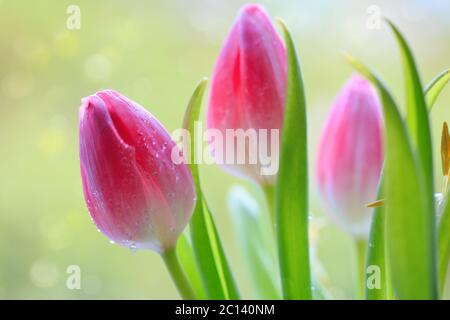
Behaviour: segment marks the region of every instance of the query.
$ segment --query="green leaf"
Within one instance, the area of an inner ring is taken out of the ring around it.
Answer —
[[[393,32],[400,48],[402,58],[406,88],[407,106],[407,123],[409,131],[409,135],[418,158],[425,188],[424,193],[420,195],[426,203],[427,225],[429,229],[427,232],[431,240],[430,246],[431,273],[434,295],[437,296],[437,270],[435,217],[434,183],[432,149],[432,144],[429,115],[424,92],[421,82],[419,73],[412,53],[404,37],[395,25],[391,21],[386,20]]]
[[[425,182],[429,214],[434,218],[434,194],[433,171],[432,146],[428,113],[427,106],[420,78],[413,55],[404,37],[395,25],[391,21],[386,20],[393,32],[400,47],[404,70],[404,75],[406,87],[407,109],[407,122],[411,140],[418,156]]]
[[[204,78],[198,85],[191,98],[186,111],[182,127],[190,133],[191,140],[189,154],[189,161],[196,188],[197,196],[196,204],[190,224],[190,229],[193,248],[206,290],[209,299],[239,299],[239,294],[231,272],[211,213],[202,192],[198,167],[195,160],[195,149],[196,143],[194,140],[195,136],[194,125],[196,121],[199,121],[202,98],[208,81]]]
[[[198,268],[195,258],[194,252],[192,251],[192,247],[190,242],[188,238],[183,234],[182,234],[178,240],[177,245],[177,253],[180,260],[182,266],[190,282],[195,294],[197,298],[201,300],[206,299],[206,295],[205,291]]]
[[[384,174],[384,191],[386,195],[385,215],[386,223],[386,238],[387,250],[395,295],[400,299],[433,299],[437,298],[435,258],[434,253],[434,229],[433,212],[429,211],[429,196],[426,192],[427,188],[424,182],[425,178],[411,143],[404,123],[396,105],[390,93],[380,79],[367,67],[348,55],[348,60],[353,67],[374,84],[378,91],[383,107],[386,135],[385,139],[386,149],[386,156]]]
[[[444,207],[442,212],[443,212],[440,220],[438,232],[438,259],[439,281],[439,288],[441,295],[443,295],[445,287],[447,273],[449,265],[450,253],[450,201],[448,201],[448,194],[447,199]]]
[[[425,94],[426,100],[428,107],[429,110],[431,110],[435,103],[438,97],[446,85],[450,80],[450,69],[447,69],[442,72],[435,77],[427,86],[425,90]]]
[[[279,299],[280,297],[277,289],[278,285],[276,282],[278,272],[275,261],[276,261],[275,248],[273,240],[271,227],[267,217],[258,203],[245,188],[238,186],[233,186],[230,191],[228,197],[228,201],[231,211],[233,220],[244,261],[258,299]]]
[[[369,240],[369,244],[367,253],[366,274],[365,296],[367,300],[388,300],[387,273],[385,251],[385,217],[384,206],[381,206],[374,209]],[[377,279],[373,277],[376,273],[379,276],[380,288],[372,287],[367,286],[372,281],[376,281]],[[382,192],[378,192],[378,200],[383,198]]]
[[[284,35],[286,47],[288,70],[287,92],[285,106],[285,115],[281,138],[280,164],[276,192],[276,217],[280,270],[283,293],[285,299],[311,299],[311,281],[308,236],[308,179],[307,156],[307,129],[306,106],[302,76],[294,44],[287,28],[282,21],[278,19]]]

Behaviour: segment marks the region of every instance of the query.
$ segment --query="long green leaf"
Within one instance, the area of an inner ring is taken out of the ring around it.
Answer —
[[[393,298],[390,270],[388,262],[388,258],[386,252],[386,229],[385,206],[380,206],[375,208],[373,213],[370,233],[369,238],[369,244],[367,252],[366,271],[366,277],[365,298],[368,300],[389,300]],[[376,199],[383,199],[386,195],[383,191],[384,179],[384,173],[382,172],[380,179],[378,194]],[[370,288],[369,285],[373,285],[374,278],[372,277],[378,272],[380,288]]]
[[[450,69],[447,69],[442,72],[435,77],[427,86],[425,90],[425,94],[426,100],[428,107],[429,110],[431,110],[435,103],[438,97],[446,85],[450,80]]]
[[[230,191],[228,197],[228,203],[230,207],[236,231],[242,252],[243,259],[246,265],[249,276],[258,299],[279,299],[280,295],[278,291],[277,277],[274,276],[278,273],[276,266],[274,239],[270,236],[272,231],[269,220],[258,203],[245,188],[238,186],[233,186]]]
[[[450,202],[447,198],[445,205],[443,209],[442,214],[439,225],[438,234],[438,259],[439,281],[439,288],[441,296],[443,295],[445,287],[447,273],[449,265],[450,253]]]
[[[406,96],[407,114],[406,121],[408,126],[410,137],[414,147],[417,151],[418,157],[424,176],[426,184],[427,200],[430,204],[430,215],[433,215],[434,210],[433,189],[433,172],[432,147],[428,112],[424,94],[420,78],[413,55],[404,37],[395,25],[391,21],[386,20],[388,24],[391,28],[395,36],[401,51],[406,89]]]
[[[387,268],[385,258],[385,234],[384,230],[385,224],[384,212],[383,207],[379,207],[374,210],[369,243],[367,263],[367,267],[374,266],[378,266],[380,271],[381,285],[381,289],[369,289],[366,285],[366,299],[371,300],[384,300],[389,298],[389,286],[387,276]],[[439,253],[438,267],[439,271],[439,282],[442,294],[443,287],[445,284],[446,274],[450,256],[450,232],[445,231],[450,229],[450,205],[448,210],[443,212],[449,212],[443,216],[442,221],[439,227],[438,243]],[[439,74],[429,83],[424,91],[425,97],[427,102],[428,110],[431,110],[441,92],[450,79],[450,68]],[[371,280],[371,275],[366,273],[366,283]],[[380,199],[384,197],[380,192],[377,198]]]
[[[391,21],[386,20],[393,32],[400,48],[403,64],[406,89],[407,105],[407,122],[410,138],[416,150],[419,162],[425,188],[423,193],[418,195],[423,199],[426,204],[426,217],[428,230],[426,232],[431,240],[429,256],[431,264],[430,276],[433,283],[433,295],[437,296],[438,279],[437,278],[437,255],[435,221],[434,179],[433,170],[432,145],[431,133],[429,115],[424,92],[421,82],[419,73],[412,53],[405,39],[397,27]]]
[[[196,188],[197,196],[197,200],[193,215],[190,224],[190,228],[192,243],[198,264],[204,283],[207,293],[209,299],[239,299],[239,294],[227,261],[225,255],[212,215],[203,196],[201,187],[198,167],[195,160],[195,133],[194,128],[195,122],[199,120],[203,94],[206,87],[207,80],[203,79],[198,85],[192,96],[186,111],[183,124],[183,128],[187,130],[190,134],[191,140],[189,153],[190,165]]]
[[[387,279],[385,249],[385,216],[384,207],[382,206],[376,208],[373,213],[367,254],[365,290],[365,296],[367,300],[385,300],[388,298],[387,289]],[[379,200],[383,197],[382,192],[379,192]]]
[[[177,245],[177,253],[179,257],[182,266],[188,277],[197,299],[201,300],[206,299],[206,295],[202,280],[198,268],[193,250],[190,242],[188,238],[183,234],[182,234],[178,240]]]
[[[390,93],[382,82],[373,72],[360,62],[347,55],[348,60],[352,66],[373,83],[377,89],[382,102],[386,129],[386,160],[384,172],[384,190],[386,194],[386,236],[388,256],[395,294],[400,299],[433,299],[437,298],[435,275],[433,220],[430,216],[428,195],[424,196],[427,189],[424,183],[424,177],[418,160],[411,144],[407,131],[397,107]]]
[[[287,92],[285,106],[285,115],[282,133],[282,138],[280,156],[280,164],[276,192],[276,214],[279,257],[281,278],[284,299],[311,299],[311,281],[308,236],[308,179],[307,156],[307,131],[306,104],[302,76],[296,50],[290,34],[284,23],[279,20],[284,35],[287,55],[288,71]]]

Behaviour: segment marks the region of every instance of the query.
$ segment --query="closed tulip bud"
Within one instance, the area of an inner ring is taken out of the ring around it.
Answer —
[[[264,8],[258,5],[245,5],[240,11],[225,41],[213,71],[207,117],[207,129],[217,129],[225,138],[227,130],[234,130],[236,139],[230,142],[235,143],[234,152],[240,152],[237,148],[239,131],[247,133],[244,147],[245,163],[225,161],[230,154],[229,140],[226,141],[227,145],[220,150],[212,150],[213,158],[227,170],[237,175],[249,178],[263,185],[273,184],[278,169],[279,131],[282,126],[286,89],[287,71],[285,48],[270,19]],[[256,136],[258,140],[249,141]],[[264,157],[270,154],[270,159]]]
[[[191,217],[195,201],[195,190],[191,173],[185,164],[174,164],[171,159],[171,152],[176,146],[163,126],[147,111],[141,106],[118,93],[110,90],[105,90],[83,99],[79,117],[79,155],[84,196],[93,221],[101,232],[114,242],[132,249],[150,249],[160,252],[172,248]]]
[[[338,96],[331,110],[320,141],[319,150],[316,165],[316,178],[319,192],[324,202],[325,210],[332,218],[337,223],[357,238],[363,238],[368,236],[373,208],[367,208],[367,204],[376,199],[378,186],[383,162],[383,124],[380,104],[376,93],[372,86],[364,79],[355,74],[347,83]]]

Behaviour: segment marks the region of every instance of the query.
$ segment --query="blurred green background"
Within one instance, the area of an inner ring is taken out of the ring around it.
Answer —
[[[78,110],[81,98],[101,89],[113,88],[145,106],[171,131],[180,126],[185,106],[196,83],[202,76],[209,76],[223,40],[243,1],[184,0],[164,1],[115,1],[109,0],[87,1],[50,1],[0,0],[0,295],[0,299],[33,299],[54,298],[73,299],[120,298],[153,299],[179,298],[159,256],[152,252],[135,252],[110,244],[91,222],[83,200],[80,181],[77,142]],[[352,72],[341,57],[341,51],[347,51],[367,62],[381,74],[394,91],[399,101],[403,99],[403,86],[398,52],[392,36],[386,28],[372,29],[367,27],[369,5],[375,5],[400,26],[412,45],[425,83],[450,64],[450,2],[446,0],[396,1],[301,1],[261,1],[273,17],[281,16],[292,30],[301,57],[306,85],[308,105],[311,173],[313,172],[317,141],[327,113],[335,95]],[[355,266],[353,245],[349,236],[323,218],[311,175],[313,225],[323,225],[313,243],[327,273],[334,297],[346,299],[352,298]],[[255,189],[248,183],[229,176],[215,166],[202,166],[203,183],[236,278],[244,298],[252,298],[251,291],[224,197],[231,185],[237,183]],[[441,96],[432,114],[437,184],[439,189],[441,179],[438,149],[442,121],[450,119],[450,89]],[[67,6],[74,4],[81,8],[81,30],[67,30]],[[66,289],[68,265],[78,265],[81,269],[81,290]]]

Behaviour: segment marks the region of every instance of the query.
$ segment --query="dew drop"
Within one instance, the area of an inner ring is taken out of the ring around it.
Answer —
[[[137,249],[137,248],[136,244],[132,243],[129,245],[130,252],[131,251],[133,253],[135,253]]]
[[[115,244],[115,241],[111,240],[108,242],[111,244]]]

